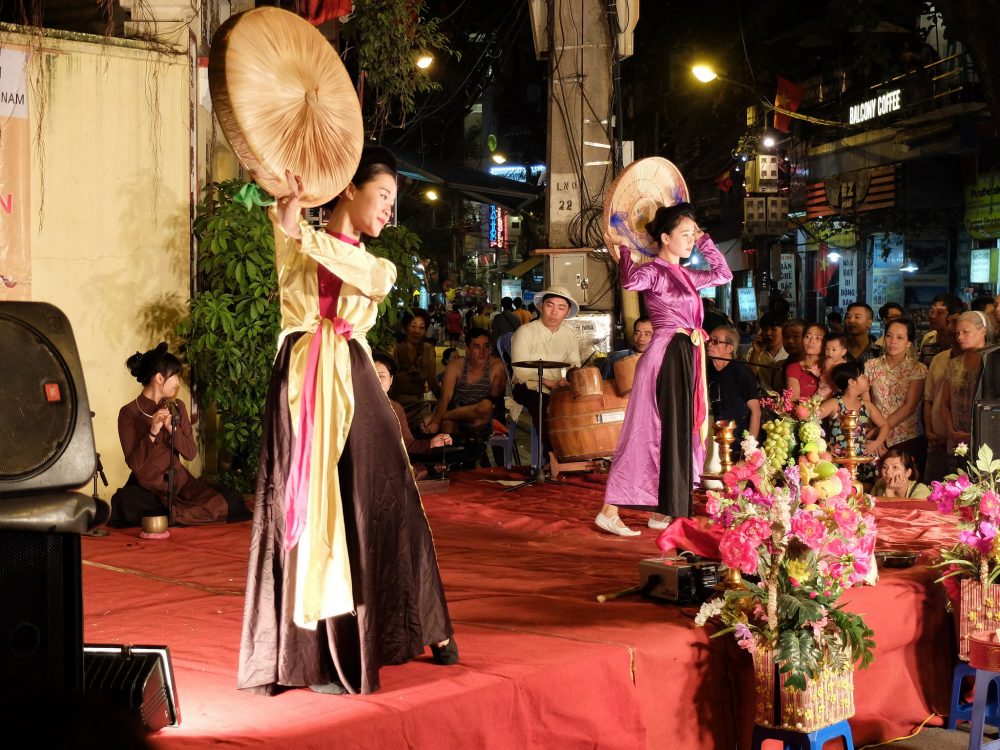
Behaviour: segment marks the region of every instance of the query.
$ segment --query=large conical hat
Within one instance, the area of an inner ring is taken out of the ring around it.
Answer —
[[[321,205],[340,193],[354,175],[363,146],[363,124],[358,98],[346,69],[330,43],[309,23],[293,13],[272,7],[261,7],[236,15],[225,22],[214,35],[209,58],[209,83],[215,113],[235,153],[260,186],[277,197],[287,194],[286,168],[302,177],[305,190],[301,203],[305,206]]]
[[[624,238],[631,247],[647,255],[656,255],[655,245],[645,230],[645,226],[653,217],[658,208],[688,201],[689,195],[687,186],[679,170],[672,162],[660,157],[648,157],[635,162],[625,168],[606,192],[604,207],[604,225]]]

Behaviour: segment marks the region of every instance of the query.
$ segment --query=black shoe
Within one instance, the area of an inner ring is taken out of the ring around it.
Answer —
[[[440,665],[453,665],[459,662],[459,654],[455,638],[453,635],[445,646],[431,645],[431,648],[434,662]]]
[[[338,682],[333,681],[329,683],[310,685],[308,687],[312,692],[335,695],[342,695],[347,694],[346,688]]]

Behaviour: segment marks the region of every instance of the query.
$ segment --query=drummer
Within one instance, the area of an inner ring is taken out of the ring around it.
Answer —
[[[649,317],[644,316],[635,320],[631,340],[632,348],[619,350],[612,353],[605,361],[602,374],[604,379],[614,379],[614,363],[629,356],[643,353],[651,343],[653,335],[653,327]]]
[[[541,390],[543,414],[548,408],[548,395],[553,388],[569,385],[565,377],[567,367],[579,367],[581,362],[576,332],[564,321],[577,315],[580,307],[567,288],[560,286],[552,286],[548,289],[535,295],[534,303],[540,314],[539,318],[521,326],[515,331],[511,344],[511,358],[514,363],[540,360],[565,363],[566,367],[543,369],[541,383],[538,382],[538,370],[534,368],[513,366],[512,395],[515,401],[525,407],[531,416],[533,425],[537,425],[539,417],[539,390]],[[547,435],[542,434],[542,456],[547,455],[548,447]],[[547,427],[548,421],[543,420],[543,431]]]

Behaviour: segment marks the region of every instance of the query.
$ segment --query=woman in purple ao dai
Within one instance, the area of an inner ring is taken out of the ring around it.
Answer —
[[[646,227],[659,252],[652,262],[636,266],[628,249],[610,229],[606,239],[609,252],[619,264],[622,285],[626,290],[641,291],[654,328],[653,340],[638,362],[629,401],[606,487],[604,506],[594,521],[601,530],[622,536],[635,536],[641,533],[626,526],[619,516],[619,507],[650,511],[649,527],[664,530],[672,518],[691,516],[691,489],[699,478],[704,459],[707,430],[707,400],[703,343],[707,336],[702,329],[703,309],[698,290],[727,283],[733,278],[727,263],[708,235],[698,228],[692,206],[687,202],[668,207],[661,207]],[[698,271],[680,265],[696,248],[710,265],[710,271]]]

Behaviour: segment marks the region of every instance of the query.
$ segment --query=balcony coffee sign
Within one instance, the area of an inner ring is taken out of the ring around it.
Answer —
[[[849,123],[853,125],[866,122],[901,110],[901,89],[895,89],[878,95],[849,107]]]

